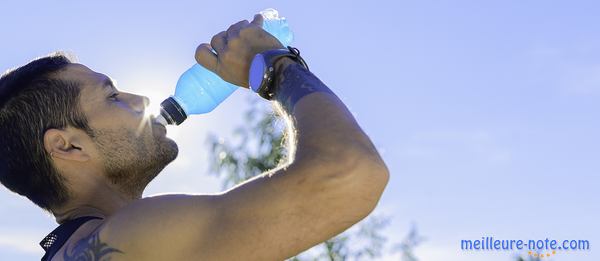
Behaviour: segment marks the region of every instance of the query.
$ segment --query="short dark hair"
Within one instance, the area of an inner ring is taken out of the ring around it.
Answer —
[[[50,212],[68,201],[69,195],[65,180],[54,166],[44,146],[44,133],[51,128],[62,129],[68,126],[90,131],[87,120],[79,105],[80,89],[77,82],[61,79],[57,74],[73,61],[62,53],[54,53],[47,56],[34,60],[23,66],[6,72],[0,78],[0,148],[0,182],[10,190],[28,198],[38,206]]]

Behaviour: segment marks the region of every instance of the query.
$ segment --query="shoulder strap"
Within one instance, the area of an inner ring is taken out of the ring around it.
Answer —
[[[45,250],[45,254],[41,260],[44,261],[49,261],[64,244],[75,231],[82,225],[86,222],[93,219],[102,219],[98,217],[88,216],[84,216],[70,220],[62,224],[45,237],[40,243],[40,246]]]

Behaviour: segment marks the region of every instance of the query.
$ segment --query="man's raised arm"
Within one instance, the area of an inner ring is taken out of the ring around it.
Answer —
[[[387,168],[369,139],[362,130],[342,102],[317,77],[289,58],[282,58],[276,64],[277,93],[276,99],[284,115],[290,119],[295,135],[295,152],[290,155],[291,163],[247,181],[224,193],[217,195],[171,195],[146,198],[132,204],[109,219],[105,231],[99,235],[127,256],[151,260],[180,260],[281,260],[297,254],[343,231],[367,216],[375,207],[387,183],[389,176]],[[232,25],[228,30],[216,35],[209,44],[200,45],[196,53],[197,61],[226,80],[239,85],[247,86],[249,62],[255,54],[266,50],[283,47],[278,41],[261,29],[262,19],[256,16],[252,24],[245,21]]]
[[[252,257],[247,260],[283,260],[332,237],[353,225],[368,215],[375,207],[388,181],[388,170],[369,139],[360,128],[342,102],[316,77],[298,64],[290,60],[285,60],[278,64],[279,91],[277,99],[284,111],[293,123],[296,136],[296,150],[291,164],[255,178],[227,192],[222,199],[224,209],[221,218],[230,222],[221,223],[223,228],[233,223],[240,225],[225,229],[229,231],[211,247],[222,247],[224,252],[230,247],[227,240],[234,238],[240,244],[233,248],[241,250],[240,256]]]

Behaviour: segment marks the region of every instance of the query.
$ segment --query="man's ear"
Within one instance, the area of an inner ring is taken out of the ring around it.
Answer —
[[[63,130],[59,129],[48,129],[44,134],[44,145],[47,152],[54,158],[83,162],[90,160],[90,156],[87,150],[83,147],[82,136],[84,132],[71,127],[68,127]]]

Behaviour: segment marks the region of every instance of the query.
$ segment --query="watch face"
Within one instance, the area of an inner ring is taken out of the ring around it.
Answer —
[[[257,54],[253,59],[251,65],[250,64],[249,77],[249,85],[251,89],[255,92],[258,92],[260,88],[265,74],[266,64],[263,55],[259,54]]]

